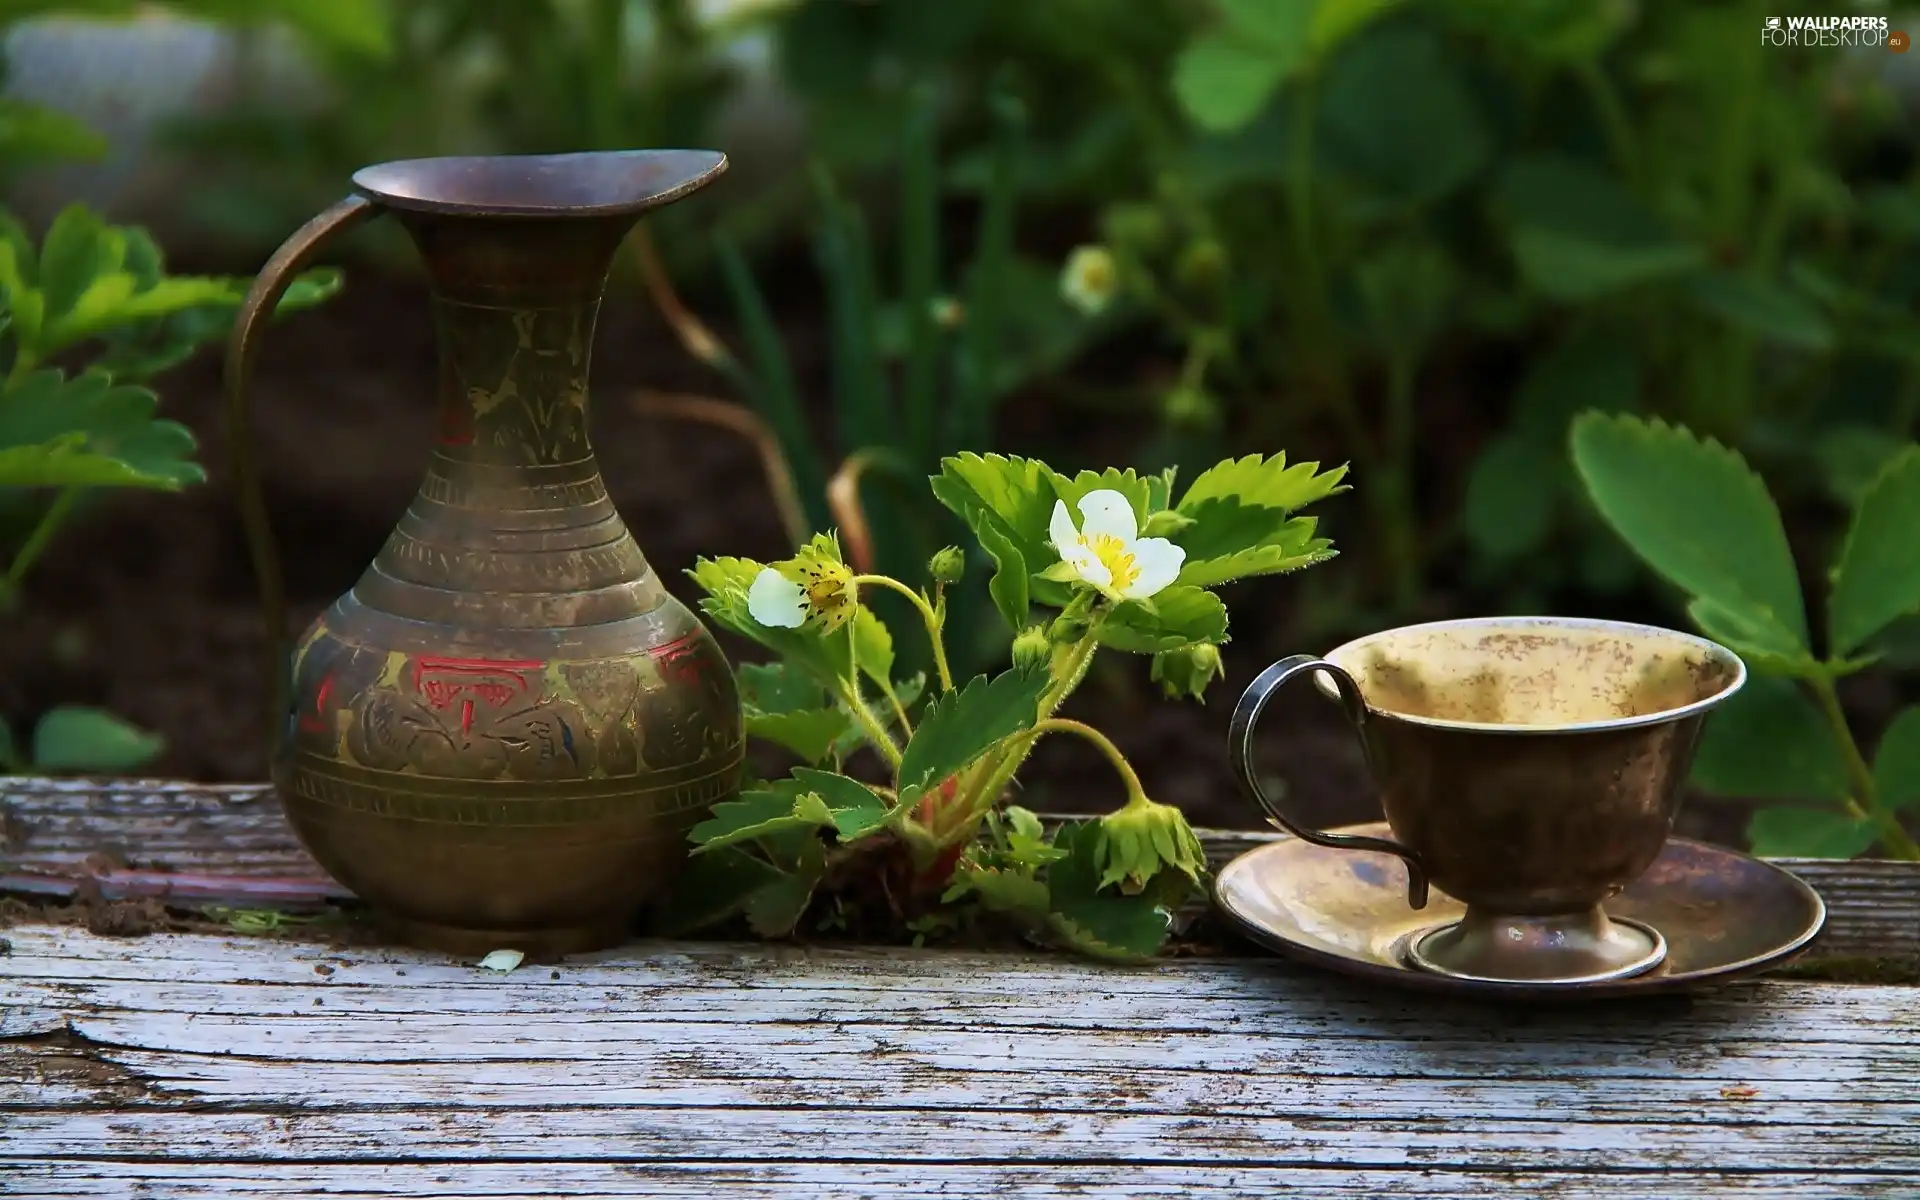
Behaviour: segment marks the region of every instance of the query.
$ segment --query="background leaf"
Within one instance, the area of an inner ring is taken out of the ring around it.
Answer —
[[[1647,283],[1688,273],[1704,265],[1704,255],[1698,247],[1677,237],[1619,181],[1598,168],[1562,155],[1519,159],[1504,170],[1494,191],[1494,208],[1506,230],[1517,263],[1528,283],[1547,296],[1567,302],[1582,302]]]
[[[136,727],[110,712],[90,707],[60,706],[43,714],[33,733],[33,764],[36,769],[52,772],[117,773],[139,768],[160,755],[165,747],[165,739]]]
[[[1762,809],[1754,814],[1747,830],[1753,854],[1764,857],[1852,858],[1866,850],[1876,839],[1876,827],[1872,821],[1855,819],[1837,812],[1783,806]]]
[[[1876,479],[1863,492],[1836,567],[1829,610],[1830,654],[1848,656],[1895,619],[1920,611],[1920,445],[1912,445],[1888,462]]]
[[[1879,801],[1882,808],[1895,810],[1920,805],[1920,704],[1902,709],[1883,733],[1876,749],[1873,767]]]
[[[1714,271],[1693,279],[1690,291],[1694,302],[1730,325],[1796,349],[1817,353],[1832,351],[1836,340],[1833,328],[1817,307],[1784,285],[1746,272]]]
[[[1794,681],[1776,676],[1750,675],[1746,684],[1708,717],[1692,771],[1692,783],[1708,793],[1733,797],[1811,801],[1839,801],[1849,794],[1846,768],[1833,735],[1817,706]]]
[[[1571,435],[1573,461],[1588,493],[1604,519],[1651,568],[1690,595],[1704,599],[1764,634],[1763,648],[1783,654],[1804,654],[1807,644],[1806,619],[1797,575],[1780,516],[1762,480],[1737,453],[1711,441],[1700,441],[1685,429],[1629,416],[1588,413],[1575,420]]]

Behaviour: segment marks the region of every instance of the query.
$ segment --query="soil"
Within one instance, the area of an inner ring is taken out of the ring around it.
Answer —
[[[166,737],[166,751],[147,773],[208,782],[264,779],[265,642],[254,577],[229,480],[218,354],[211,349],[159,382],[165,413],[199,435],[211,483],[177,496],[111,495],[64,532],[30,578],[25,605],[0,625],[0,714],[18,731],[55,703],[98,704]],[[334,302],[279,325],[268,338],[254,387],[256,438],[295,621],[302,626],[353,584],[411,500],[431,443],[435,342],[423,282],[360,270]],[[595,351],[596,445],[609,489],[657,572],[684,600],[694,598],[683,573],[703,553],[779,558],[788,550],[753,449],[739,436],[709,426],[641,418],[625,397],[635,387],[725,395],[723,386],[684,354],[633,285],[615,288],[603,310]],[[1289,609],[1300,583],[1283,577],[1238,584],[1228,596],[1236,634],[1208,706],[1161,700],[1141,661],[1103,661],[1068,710],[1108,730],[1136,765],[1151,795],[1184,808],[1197,823],[1229,828],[1261,824],[1236,791],[1223,752],[1229,703],[1266,662],[1300,649]],[[1276,699],[1266,749],[1302,819],[1322,824],[1371,819],[1378,813],[1353,743],[1331,704],[1303,695]],[[1059,405],[1013,402],[1001,427],[1004,448],[1085,462],[1098,453],[1125,463],[1141,432],[1122,423],[1061,420]],[[1022,777],[1029,807],[1060,812],[1105,812],[1122,798],[1106,764],[1080,744],[1050,738]],[[1492,419],[1463,387],[1449,406],[1440,396],[1432,473],[1458,479]],[[826,391],[808,278],[772,296],[778,311],[803,315],[785,323],[803,382],[815,396]],[[1741,805],[1691,804],[1682,832],[1737,841]],[[1435,591],[1428,616],[1467,615],[1471,601]],[[1352,556],[1320,570],[1359,570]],[[736,660],[754,651],[729,642]]]

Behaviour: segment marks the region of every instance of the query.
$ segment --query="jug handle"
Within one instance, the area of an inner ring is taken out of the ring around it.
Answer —
[[[1333,680],[1348,721],[1359,738],[1371,768],[1373,757],[1367,733],[1368,710],[1358,686],[1348,672],[1331,662],[1308,655],[1295,655],[1271,664],[1245,689],[1232,715],[1229,730],[1229,755],[1244,793],[1259,806],[1276,827],[1307,842],[1328,848],[1385,852],[1401,858],[1407,866],[1409,906],[1416,910],[1425,908],[1429,900],[1430,881],[1427,866],[1415,851],[1393,840],[1358,835],[1329,834],[1303,826],[1285,814],[1261,786],[1252,762],[1252,734],[1262,711],[1274,693],[1294,678],[1324,671]]]
[[[236,317],[228,343],[225,367],[229,452],[244,528],[256,569],[266,625],[269,666],[269,763],[277,758],[285,728],[291,663],[285,647],[287,598],[253,447],[248,389],[260,334],[297,273],[309,264],[328,241],[380,212],[372,200],[354,193],[311,219],[280,246],[257,275]]]

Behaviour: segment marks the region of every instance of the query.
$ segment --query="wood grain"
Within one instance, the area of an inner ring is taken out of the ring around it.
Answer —
[[[1920,1008],[1911,989],[1758,982],[1684,998],[1548,1009],[1477,1005],[1379,990],[1266,959],[1199,960],[1120,970],[1056,956],[659,942],[500,975],[427,953],[196,934],[107,939],[71,927],[18,926],[0,963],[0,1193],[9,1196],[1027,1196],[1534,1196],[1914,1196],[1920,1185]]]
[[[293,837],[269,785],[208,785],[162,780],[77,781],[44,779],[0,779],[0,891],[71,893],[76,876],[93,877],[105,896],[156,895],[198,902],[296,905],[345,898]],[[1829,925],[1809,961],[1845,958],[1920,959],[1920,864],[1882,861],[1775,859],[1814,885],[1829,905]],[[1201,837],[1214,866],[1283,835],[1265,832],[1204,830]]]

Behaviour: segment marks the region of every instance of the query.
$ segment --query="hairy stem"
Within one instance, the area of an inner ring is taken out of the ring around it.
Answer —
[[[874,574],[862,574],[854,577],[853,584],[872,584],[893,590],[909,599],[919,611],[926,628],[942,692],[952,690],[952,680],[942,634],[942,618],[924,596],[899,581],[887,576]]]
[[[843,683],[840,696],[875,747],[887,760],[891,768],[897,771],[902,761],[902,753],[884,726],[867,705],[860,692],[856,640],[850,635],[848,641],[849,654],[848,673]]]
[[[992,807],[1030,753],[1040,734],[1039,729],[1084,679],[1097,648],[1097,632],[1105,614],[1096,612],[1086,634],[1071,646],[1055,669],[1055,680],[1038,701],[1036,726],[1006,740],[998,753],[985,758],[961,783],[961,800],[954,807],[967,815],[961,824],[968,827]]]

